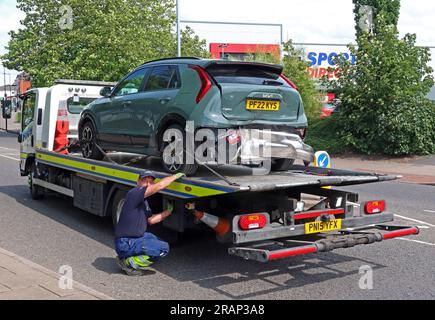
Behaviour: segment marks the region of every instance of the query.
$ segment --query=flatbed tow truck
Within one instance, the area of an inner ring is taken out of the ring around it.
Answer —
[[[415,227],[392,225],[394,214],[385,210],[385,202],[381,200],[358,203],[358,194],[334,189],[338,187],[395,180],[399,176],[294,165],[289,171],[253,176],[253,169],[246,167],[225,165],[214,166],[212,171],[202,167],[195,176],[179,180],[148,200],[155,211],[162,209],[166,200],[174,202],[174,212],[162,225],[177,235],[191,229],[215,229],[217,241],[228,245],[228,254],[246,259],[266,262],[298,255],[328,251],[373,243],[419,233],[419,229]],[[59,103],[46,104],[43,98],[48,89],[34,89],[26,96],[36,95],[37,103],[29,104],[25,96],[24,107],[34,108],[29,117],[37,117],[31,124],[24,115],[22,121],[20,168],[22,176],[29,176],[29,187],[33,199],[41,199],[49,190],[73,198],[73,206],[101,217],[111,217],[116,226],[127,191],[136,185],[138,175],[143,169],[154,170],[157,180],[169,175],[160,171],[155,158],[122,153],[108,153],[102,161],[86,159],[70,145],[68,154],[55,153],[50,142],[54,137],[55,123],[52,117],[44,116],[44,113],[57,114]],[[104,83],[66,81],[56,84],[71,94],[91,91]],[[30,124],[33,128],[30,134],[24,129]]]

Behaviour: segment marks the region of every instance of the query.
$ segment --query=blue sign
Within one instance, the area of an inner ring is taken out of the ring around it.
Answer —
[[[324,151],[320,151],[315,153],[315,163],[317,167],[324,168],[330,168],[330,157],[328,153]]]

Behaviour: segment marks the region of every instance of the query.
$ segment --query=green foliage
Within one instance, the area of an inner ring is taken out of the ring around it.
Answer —
[[[298,88],[304,104],[305,112],[309,120],[316,119],[320,116],[322,106],[319,92],[316,88],[315,82],[310,78],[307,70],[309,66],[309,63],[303,59],[303,53],[302,49],[297,49],[293,46],[292,41],[288,41],[283,47],[284,52],[283,63],[284,69],[283,74],[289,78]]]
[[[176,56],[176,40],[174,32],[175,17],[174,0],[59,0],[55,1],[39,0],[18,0],[18,8],[27,14],[22,22],[23,26],[16,32],[11,30],[8,51],[2,58],[6,61],[7,68],[31,73],[34,87],[51,85],[55,79],[64,78],[117,81],[135,67],[149,60]],[[195,36],[192,30],[189,28],[182,31],[183,54],[203,57],[208,55],[204,41]],[[60,8],[65,4],[72,8],[73,21],[72,28],[61,28],[59,24],[67,13]]]
[[[316,151],[322,150],[326,151],[330,154],[342,154],[350,150],[346,147],[341,138],[340,133],[341,126],[339,117],[335,114],[333,115],[324,119],[313,119],[310,123],[305,141],[309,145]]]
[[[21,123],[21,112],[17,112],[15,118],[15,123]]]
[[[435,111],[426,97],[433,84],[432,70],[428,65],[430,58],[429,49],[416,47],[416,35],[407,34],[402,40],[398,36],[397,23],[400,1],[372,0],[354,0],[355,4],[369,4],[375,7],[375,15],[374,19],[375,27],[373,33],[360,31],[357,24],[357,47],[350,46],[350,51],[357,56],[356,66],[352,66],[343,59],[337,59],[337,63],[342,72],[342,76],[333,85],[339,94],[341,100],[340,115],[340,121],[343,125],[340,131],[342,140],[348,146],[359,152],[394,155],[425,154],[435,152]]]

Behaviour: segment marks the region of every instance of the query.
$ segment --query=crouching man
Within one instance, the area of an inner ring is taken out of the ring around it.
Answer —
[[[169,252],[169,246],[167,242],[163,241],[151,233],[146,232],[148,225],[153,225],[161,222],[169,216],[170,216],[173,210],[173,205],[169,202],[164,211],[157,214],[152,214],[152,211],[146,199],[152,195],[168,187],[171,183],[185,175],[181,173],[163,179],[157,183],[154,183],[155,177],[153,171],[144,171],[139,176],[137,186],[129,191],[126,197],[115,232],[115,246],[118,257],[117,258],[118,266],[128,275],[137,276],[145,274],[148,267],[158,259],[166,256]]]

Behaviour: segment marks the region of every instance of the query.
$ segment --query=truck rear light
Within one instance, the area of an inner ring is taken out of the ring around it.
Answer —
[[[189,65],[189,67],[197,72],[201,82],[201,87],[198,94],[196,98],[196,103],[199,103],[211,88],[212,87],[212,83],[209,77],[205,71],[201,67],[194,65]]]
[[[266,225],[267,219],[265,215],[263,214],[252,214],[248,215],[245,215],[239,218],[239,227],[243,230],[261,229],[262,228]]]
[[[365,203],[364,209],[366,214],[374,214],[381,213],[385,211],[385,201],[383,200],[380,200],[376,201],[370,201]]]
[[[289,79],[285,76],[282,74],[279,76],[288,84],[294,89],[298,91],[299,91],[298,87]]]
[[[240,132],[235,130],[228,130],[227,133],[227,140],[229,144],[234,145],[235,145],[241,141],[241,139]]]

